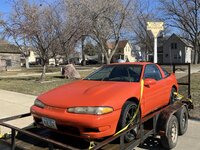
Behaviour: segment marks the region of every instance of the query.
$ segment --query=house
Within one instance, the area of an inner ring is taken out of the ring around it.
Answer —
[[[144,43],[140,44],[141,53],[142,57],[142,61],[146,61],[153,62],[154,56],[154,38],[151,38],[149,42],[151,42],[148,45],[148,46]],[[157,38],[157,57],[158,63],[163,63],[163,46],[165,42],[168,38],[168,37],[161,35]]]
[[[173,34],[164,42],[163,47],[163,63],[191,63],[192,61],[193,46],[187,41],[186,40],[181,38],[175,34]]]
[[[29,47],[27,51],[28,53],[28,63],[31,65],[41,65],[42,63],[42,61],[40,57],[35,51],[34,49]],[[65,56],[58,55],[54,58],[50,58],[48,61],[48,64],[51,65],[58,65],[63,63],[64,59],[63,57]],[[21,60],[22,66],[25,65],[25,59],[24,55],[21,55]]]
[[[132,51],[132,47],[128,40],[122,40],[121,42],[120,40],[115,54],[113,55],[112,62],[117,62],[117,60],[121,59],[127,62],[134,62],[136,61],[136,57],[135,57],[133,52]],[[107,44],[109,50],[111,51],[114,47],[116,45],[114,45],[115,43],[113,42],[111,42]]]
[[[4,71],[19,70],[21,69],[21,65],[20,58],[21,53],[18,48],[14,45],[10,44],[7,42],[3,40],[0,40],[0,71]]]
[[[25,52],[27,52],[27,56],[29,57],[25,58],[25,57],[22,53],[21,56],[21,66],[25,65],[26,61],[26,58],[28,62],[30,64],[36,64],[37,62],[37,56],[34,51],[31,50],[31,48],[27,48],[29,49]]]

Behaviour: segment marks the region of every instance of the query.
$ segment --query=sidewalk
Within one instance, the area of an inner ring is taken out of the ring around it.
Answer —
[[[27,74],[23,73],[19,73],[15,75],[0,75],[0,78],[9,78],[22,77],[36,76],[41,76],[41,73],[29,73]],[[49,73],[46,73],[46,75],[51,75],[58,74],[61,72],[53,72]]]
[[[18,93],[9,91],[1,90],[0,91],[0,119],[12,116],[21,114],[30,112],[30,108],[33,104],[36,97],[35,96]],[[17,120],[9,122],[11,124],[21,128],[25,127],[31,124],[33,121],[32,117],[28,117],[19,121]],[[9,132],[10,132],[10,130],[6,128],[2,127],[0,127],[0,131],[2,135],[3,134]]]

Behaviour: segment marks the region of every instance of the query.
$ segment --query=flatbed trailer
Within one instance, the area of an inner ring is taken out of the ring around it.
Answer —
[[[193,109],[193,105],[189,99],[191,98],[190,89],[190,64],[180,64],[188,66],[188,83],[178,83],[181,85],[188,85],[188,98],[179,99],[173,104],[168,105],[144,117],[140,121],[117,135],[106,138],[100,141],[94,141],[90,142],[69,136],[61,134],[54,133],[48,130],[49,129],[31,127],[23,129],[21,129],[6,122],[13,120],[32,116],[28,113],[14,116],[3,119],[0,119],[0,125],[11,129],[10,139],[4,139],[0,140],[1,143],[9,143],[11,150],[20,149],[29,149],[33,150],[45,149],[45,148],[50,150],[59,149],[75,150],[80,149],[88,149],[88,148],[93,150],[104,149],[115,150],[113,149],[127,150],[131,150],[145,141],[149,137],[160,136],[164,147],[169,149],[176,146],[178,131],[181,136],[183,134],[187,131],[182,131],[182,123],[184,123],[184,126],[187,126],[188,120],[188,110]],[[134,140],[128,143],[124,143],[124,135],[134,129],[136,126],[139,127],[139,132]],[[173,72],[175,72],[175,64],[173,64]],[[171,136],[172,133],[175,136]]]

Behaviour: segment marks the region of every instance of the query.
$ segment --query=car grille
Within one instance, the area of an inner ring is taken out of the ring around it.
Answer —
[[[58,125],[57,126],[58,130],[69,134],[78,135],[79,137],[80,133],[80,132],[78,128],[70,126]]]
[[[71,126],[69,126],[57,124],[56,125],[58,129],[58,131],[68,134],[79,136],[80,136],[80,132],[78,128]],[[36,124],[37,124],[44,127],[41,119],[39,118],[34,118]],[[55,129],[54,131],[56,131]]]

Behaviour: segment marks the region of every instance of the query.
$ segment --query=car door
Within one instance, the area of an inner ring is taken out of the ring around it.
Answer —
[[[158,65],[152,64],[147,64],[145,67],[143,78],[145,79],[149,78],[151,79],[155,79],[156,81],[156,83],[152,85],[148,86],[144,86],[143,100],[144,104],[144,115],[145,115],[161,107],[163,102],[164,89],[165,89],[164,85],[163,85],[164,83],[161,72],[157,66]]]

